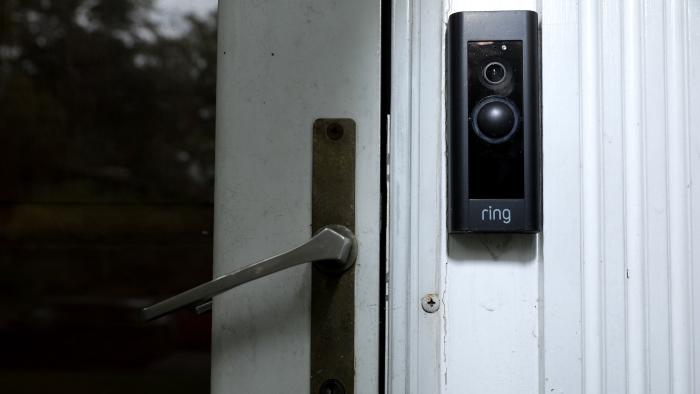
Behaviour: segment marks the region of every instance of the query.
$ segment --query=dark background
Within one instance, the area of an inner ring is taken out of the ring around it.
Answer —
[[[204,393],[209,391],[210,318],[183,312],[148,323],[138,322],[135,310],[211,278],[213,204],[216,17],[187,17],[187,33],[176,36],[163,34],[148,16],[154,5],[152,1],[124,0],[0,0],[0,393]]]

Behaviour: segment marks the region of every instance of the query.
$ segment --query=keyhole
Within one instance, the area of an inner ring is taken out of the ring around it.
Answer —
[[[324,382],[320,387],[319,394],[345,394],[345,390],[343,385],[337,380],[333,379],[329,379]]]
[[[335,122],[330,124],[327,128],[326,133],[328,137],[332,140],[338,140],[342,138],[344,134],[344,132],[343,127],[339,124]]]

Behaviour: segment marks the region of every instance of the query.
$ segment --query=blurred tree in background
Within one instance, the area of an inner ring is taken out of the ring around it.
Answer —
[[[157,3],[147,0],[2,0],[0,10],[0,393],[199,393],[208,391],[210,319],[181,313],[146,325],[135,320],[136,309],[211,278],[212,253],[216,44],[216,13],[203,17],[188,14],[173,34],[167,33],[154,15]]]
[[[0,6],[0,128],[2,135],[0,170],[0,201],[212,201],[216,42],[216,27],[214,14],[204,20],[188,15],[188,29],[176,37],[165,36],[148,16],[153,10],[152,0],[6,0]]]

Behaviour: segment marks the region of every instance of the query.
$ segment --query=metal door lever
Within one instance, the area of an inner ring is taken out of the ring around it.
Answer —
[[[205,312],[211,308],[211,298],[216,295],[248,282],[294,266],[310,262],[315,262],[319,268],[325,271],[341,273],[354,264],[357,253],[356,239],[352,231],[341,225],[331,225],[323,228],[319,231],[307,242],[289,251],[252,264],[240,269],[224,275],[141,310],[141,320],[151,320],[185,307],[194,306],[198,313]]]

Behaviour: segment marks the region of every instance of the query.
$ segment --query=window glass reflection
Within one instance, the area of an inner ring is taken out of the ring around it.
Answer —
[[[211,236],[213,217],[214,143],[216,64],[216,0],[5,0],[0,5],[0,241],[0,391],[30,393],[158,393],[208,392],[210,319],[183,313],[148,324],[137,322],[134,310],[211,278]]]

